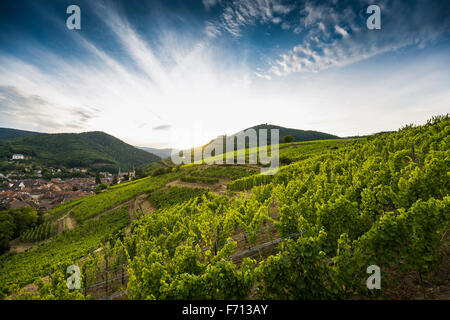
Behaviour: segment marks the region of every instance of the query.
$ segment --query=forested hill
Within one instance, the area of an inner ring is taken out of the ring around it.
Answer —
[[[267,124],[260,124],[243,130],[245,133],[247,130],[254,129],[256,132],[258,141],[258,145],[260,144],[259,137],[259,129],[267,129],[267,139],[266,144],[269,145],[271,144],[271,129],[279,129],[279,143],[283,143],[286,136],[291,136],[291,140],[285,142],[300,142],[320,140],[335,139],[341,139],[338,136],[326,133],[316,131],[287,128],[275,125]],[[225,137],[227,141],[231,141],[232,138],[234,141],[235,150],[239,149],[238,148],[237,143],[237,133]],[[245,148],[249,147],[248,139],[246,139]],[[204,148],[215,140],[212,140],[207,144],[201,147]],[[226,144],[224,141],[224,148]]]
[[[0,128],[0,140],[12,139],[15,138],[31,136],[38,135],[42,133],[37,132],[27,131],[15,129],[5,128]]]
[[[318,140],[335,139],[339,139],[339,137],[335,135],[330,134],[316,131],[287,128],[275,125],[267,124],[260,124],[244,130],[254,129],[257,133],[261,129],[267,129],[268,140],[267,144],[270,144],[270,131],[273,129],[279,129],[279,142],[282,143],[284,137],[289,135],[293,137],[295,142],[311,141]]]
[[[103,132],[87,132],[78,134],[72,133],[50,134],[44,134],[0,141],[0,160],[6,160],[11,158],[12,154],[18,153],[24,154],[27,159],[40,164],[48,166],[80,167],[104,170],[115,172],[118,168],[127,169],[133,166],[137,167],[144,164],[161,160],[158,156],[134,147],[114,137]]]

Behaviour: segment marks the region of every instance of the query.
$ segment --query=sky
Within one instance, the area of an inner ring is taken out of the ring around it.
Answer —
[[[51,133],[70,132],[103,131],[136,146],[183,148],[203,144],[220,134],[232,134],[257,124],[268,123],[297,129],[321,131],[344,137],[398,129],[408,124],[422,124],[433,116],[449,113],[450,106],[450,2],[433,0],[370,0],[338,1],[226,0],[102,1],[0,0],[0,127],[4,127]],[[380,9],[381,29],[367,29],[368,5],[377,5]],[[72,4],[80,7],[81,29],[69,29],[65,21],[72,15],[65,10]]]

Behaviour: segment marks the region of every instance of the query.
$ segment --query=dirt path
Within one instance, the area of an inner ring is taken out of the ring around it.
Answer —
[[[25,243],[21,242],[19,238],[17,238],[9,242],[10,247],[9,252],[14,252],[19,253],[35,247],[43,243],[49,241],[47,240],[42,240],[44,241]]]
[[[130,220],[131,222],[135,220],[140,214],[148,214],[154,211],[155,210],[151,205],[147,199],[148,195],[147,194],[143,194],[132,200],[130,201],[129,208],[129,212]]]
[[[68,230],[72,230],[73,229],[77,226],[77,222],[76,221],[72,216],[68,215],[64,221],[66,229]]]
[[[70,230],[74,229],[77,225],[77,224],[76,220],[72,217],[70,212],[65,215],[54,222],[57,231],[55,232],[58,234],[62,233],[65,230]]]
[[[197,188],[201,188],[206,189],[212,193],[219,195],[228,195],[228,191],[226,186],[229,181],[228,179],[221,179],[220,178],[219,183],[214,184],[200,183],[196,183],[186,182],[179,180],[175,180],[165,185],[169,186],[182,187]]]

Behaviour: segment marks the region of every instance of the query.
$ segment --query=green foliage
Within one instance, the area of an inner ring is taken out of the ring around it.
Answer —
[[[165,182],[174,177],[174,175],[168,175],[157,177],[150,177],[121,184],[110,187],[104,192],[102,192],[94,196],[89,196],[82,199],[72,210],[72,212],[76,220],[80,223],[99,214],[104,211],[144,193],[149,193],[158,188],[164,185]]]
[[[0,253],[2,253],[8,250],[9,250],[10,246],[9,245],[9,241],[13,238],[15,227],[14,219],[12,215],[8,214],[0,214]]]
[[[260,171],[257,169],[243,166],[227,165],[212,165],[208,166],[199,166],[201,167],[194,166],[185,170],[186,174],[190,176],[200,177],[215,178],[227,178],[231,180],[234,180],[249,176]]]
[[[152,154],[129,145],[114,137],[102,132],[88,132],[77,134],[42,134],[0,141],[0,159],[8,160],[15,153],[20,153],[31,158],[31,162],[46,166],[79,167],[89,168],[98,171],[105,171],[116,172],[119,167],[125,168],[142,165],[151,162],[159,161],[159,157]]]
[[[52,241],[44,243],[33,249],[20,253],[8,255],[3,255],[0,259],[0,268],[2,271],[0,275],[0,293],[6,294],[10,294],[9,288],[14,284],[22,286],[32,282],[36,279],[46,276],[61,269],[65,270],[68,266],[77,262],[77,260],[85,256],[90,252],[91,248],[96,248],[111,236],[127,226],[129,222],[128,208],[126,206],[107,214],[103,215],[98,219],[89,221],[75,229],[69,231],[65,231],[52,239]]]
[[[321,132],[306,130],[308,131],[282,127],[268,124],[261,124],[248,129],[253,129],[257,132],[262,129],[263,130],[267,130],[267,139],[266,143],[267,145],[271,143],[271,130],[275,129],[279,129],[279,138],[280,138],[279,142],[282,143],[283,137],[288,136],[292,136],[295,141],[308,141],[319,140],[334,139],[338,138],[337,136]],[[227,137],[232,138],[233,136]]]
[[[257,268],[259,296],[265,299],[292,299],[296,300],[319,299],[326,299],[335,298],[333,283],[329,281],[331,269],[327,262],[326,255],[321,249],[320,238],[300,238],[296,241],[288,240],[281,246],[281,250],[279,254],[275,256],[271,256]]]
[[[100,174],[98,171],[95,176],[95,183],[97,184],[101,184],[101,181]]]
[[[199,188],[177,187],[169,187],[166,189],[160,189],[156,191],[152,192],[148,199],[152,205],[156,208],[170,207],[171,206],[179,203],[184,202],[192,198],[199,197],[208,192],[207,190]]]
[[[4,140],[22,137],[31,136],[40,134],[41,133],[28,131],[14,129],[4,128],[0,128],[0,140]]]
[[[34,228],[28,230],[21,234],[20,239],[23,242],[30,242],[41,241],[49,238],[54,235],[56,231],[54,227],[53,221],[49,220],[39,225]]]
[[[213,184],[220,182],[218,178],[214,178],[199,176],[182,176],[180,180],[184,182],[200,183]]]
[[[172,172],[172,168],[170,167],[159,167],[151,172],[151,176],[158,176]]]
[[[289,143],[294,141],[294,137],[291,135],[287,135],[283,137],[282,140],[283,143]]]
[[[37,279],[35,282],[38,288],[37,292],[32,293],[21,290],[17,292],[13,292],[12,298],[15,300],[84,300],[90,297],[86,297],[79,291],[75,290],[71,290],[67,288],[66,279],[67,275],[60,270],[58,270],[51,278],[50,283],[46,283],[41,279]]]
[[[133,299],[201,299],[241,297],[247,298],[250,291],[242,290],[238,295],[226,289],[230,279],[246,288],[257,286],[256,297],[271,299],[328,299],[358,297],[376,297],[376,293],[370,291],[365,287],[366,269],[371,264],[379,265],[383,271],[383,283],[389,283],[397,276],[386,271],[395,266],[402,275],[414,271],[421,275],[432,274],[441,260],[446,243],[444,239],[449,227],[449,185],[448,116],[423,126],[407,128],[394,133],[379,134],[365,139],[344,141],[338,146],[329,144],[325,147],[318,142],[304,158],[282,168],[273,176],[255,175],[236,180],[229,184],[230,189],[246,189],[251,191],[244,197],[225,198],[209,195],[157,211],[135,223],[131,238],[126,244],[132,261],[129,287]],[[279,253],[268,257],[256,268],[246,269],[246,276],[236,274],[233,263],[229,259],[235,250],[229,237],[239,229],[246,233],[249,244],[254,244],[263,224],[273,222],[282,236]],[[275,221],[270,215],[270,208],[275,202],[278,216]]]
[[[95,193],[97,194],[102,192],[102,191],[107,189],[108,187],[108,185],[104,184],[99,184],[95,189]]]
[[[38,215],[35,209],[28,207],[23,208],[7,210],[0,211],[0,254],[9,249],[9,241],[14,238],[18,237],[20,235],[28,229],[35,226],[38,221]]]
[[[396,132],[379,134],[360,139],[280,145],[280,150],[293,162],[281,168],[275,175],[255,174],[238,178],[227,185],[230,190],[249,190],[231,197],[219,196],[199,190],[180,188],[161,189],[164,184],[187,173],[195,177],[219,179],[227,169],[206,169],[192,165],[161,176],[143,179],[112,187],[105,192],[67,206],[80,222],[139,194],[151,192],[150,200],[158,210],[134,220],[129,235],[108,233],[107,240],[118,239],[115,246],[106,245],[103,252],[113,261],[127,259],[129,278],[127,294],[130,299],[246,299],[250,298],[279,299],[319,299],[372,298],[380,295],[366,288],[366,268],[373,264],[381,266],[384,284],[388,284],[397,278],[412,274],[423,276],[432,275],[448,250],[449,210],[450,125],[448,116],[433,119],[424,126],[410,126]],[[22,279],[22,284],[32,280],[21,266],[35,263],[42,274],[44,269],[40,264],[39,248],[26,253],[2,256],[0,283],[4,289],[14,282],[10,279]],[[266,226],[276,227],[278,254],[261,254],[255,259],[234,260],[247,249],[261,244],[259,236]],[[54,256],[57,243],[54,239],[44,248]],[[84,270],[98,268],[99,260],[87,261]],[[57,268],[60,262],[52,260],[48,267]],[[25,261],[19,260],[32,253],[34,257]],[[85,236],[90,234],[85,230],[79,233]],[[61,254],[67,247],[59,247]]]

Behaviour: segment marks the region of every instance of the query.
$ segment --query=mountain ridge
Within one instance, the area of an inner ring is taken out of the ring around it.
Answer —
[[[24,137],[29,136],[33,136],[42,134],[44,133],[25,130],[9,128],[6,128],[0,127],[0,141],[2,140],[6,140],[16,138]]]
[[[257,131],[261,129],[267,129],[268,145],[270,142],[270,130],[275,129],[279,129],[279,143],[282,143],[282,140],[285,136],[290,135],[294,137],[293,142],[298,142],[319,140],[334,139],[340,139],[340,137],[335,135],[318,131],[310,130],[305,130],[285,127],[266,123],[267,124],[261,124],[250,127],[243,130],[244,131],[251,129],[253,129]],[[233,137],[237,135],[237,133],[233,134],[227,138]]]
[[[13,154],[19,153],[39,164],[49,166],[82,167],[98,170],[116,172],[118,168],[126,169],[139,166],[153,162],[159,161],[160,157],[143,150],[134,147],[113,136],[101,131],[90,131],[92,132],[72,133],[40,134],[4,140],[0,140],[0,160],[9,160]]]

